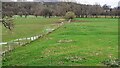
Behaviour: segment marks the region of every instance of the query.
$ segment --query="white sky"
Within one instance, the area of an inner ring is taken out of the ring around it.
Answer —
[[[118,6],[118,3],[120,0],[76,0],[79,2],[85,4],[95,4],[96,3],[101,5],[108,4],[106,5],[111,5],[111,7],[115,7]]]
[[[106,4],[111,6],[112,7],[117,7],[118,5],[118,3],[120,0],[76,0],[78,2],[84,4],[97,4],[95,3],[102,5]],[[26,0],[29,1],[34,1],[32,0]],[[74,1],[75,1],[75,0],[74,0]]]

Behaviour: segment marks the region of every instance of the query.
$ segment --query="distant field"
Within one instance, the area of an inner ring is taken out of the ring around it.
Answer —
[[[53,27],[52,24],[54,24],[56,22],[61,21],[59,19],[61,18],[55,17],[49,18],[37,17],[37,18],[34,16],[29,16],[26,18],[24,17],[14,16],[14,21],[15,27],[12,32],[8,30],[3,26],[2,31],[2,40],[3,42],[7,42],[15,39],[21,38],[28,37],[40,34],[44,32],[46,30],[43,30],[49,28]]]
[[[51,34],[41,39],[36,40],[36,41],[31,43],[26,46],[18,48],[6,55],[4,58],[7,58],[3,61],[3,65],[6,66],[10,65],[11,66],[66,66],[64,65],[73,66],[103,66],[103,64],[101,62],[108,59],[113,59],[118,58],[118,19],[106,18],[76,18],[79,22],[66,23],[65,25]],[[46,22],[50,22],[58,20],[58,18],[45,19],[39,18],[38,17],[36,21],[32,18],[28,19],[28,21],[27,22],[23,21],[24,20],[20,18],[15,20],[20,24],[16,25],[16,27],[21,27],[23,28],[18,28],[16,32],[18,32],[18,34],[23,34],[27,32],[31,35],[23,35],[24,37],[26,36],[30,36],[40,32],[41,34],[42,27],[41,29],[39,25],[44,24],[45,20]],[[28,24],[30,25],[26,26],[30,29],[25,29],[25,31],[22,30],[25,28],[26,28],[25,25]],[[21,36],[22,35],[16,35],[15,33],[16,37],[14,38],[17,38]],[[2,35],[6,38],[7,34]],[[24,23],[19,23],[21,22],[23,22]],[[32,31],[27,31],[30,30]],[[6,40],[8,39],[3,39]],[[43,22],[41,22],[42,20]],[[39,23],[40,22],[42,23]]]

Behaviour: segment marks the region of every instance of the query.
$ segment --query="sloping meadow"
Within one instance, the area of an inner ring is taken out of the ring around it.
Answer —
[[[74,20],[85,20],[82,22],[73,22],[64,24],[64,25],[57,30],[41,39],[39,39],[32,43],[27,45],[28,46],[18,48],[8,54],[4,57],[3,64],[5,66],[46,66],[57,66],[55,65],[63,66],[67,65],[72,66],[104,66],[103,61],[109,59],[117,59],[118,57],[118,21],[117,19],[103,18],[77,18]]]
[[[14,16],[14,22],[13,20],[14,24],[14,29],[11,31],[7,29],[3,26],[2,29],[2,40],[3,42],[7,42],[13,40],[21,38],[24,38],[33,36],[41,34],[47,31],[46,30],[46,29],[50,29],[51,27],[51,29],[57,27],[55,26],[54,26],[56,22],[60,22],[60,18],[56,17],[49,18],[45,18],[40,16],[37,17],[33,16],[28,16],[27,18],[18,16]]]

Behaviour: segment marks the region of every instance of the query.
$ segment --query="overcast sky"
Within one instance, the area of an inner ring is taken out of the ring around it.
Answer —
[[[111,7],[115,7],[118,6],[118,3],[120,0],[77,0],[78,2],[86,4],[95,4],[96,3],[101,5],[108,4],[106,5],[111,5]]]
[[[117,7],[118,6],[118,3],[120,0],[76,0],[78,2],[83,4],[96,4],[96,3],[101,5],[104,5],[104,4],[110,5],[111,7]],[[27,1],[33,1],[33,0],[27,0]],[[73,1],[73,0],[70,1]],[[75,1],[75,0],[74,1]]]

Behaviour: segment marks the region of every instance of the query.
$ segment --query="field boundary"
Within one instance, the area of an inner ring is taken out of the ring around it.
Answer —
[[[0,44],[0,47],[2,44],[2,52],[0,52],[0,55],[5,56],[5,54],[13,50],[18,47],[23,46],[24,46],[31,43],[32,42],[36,41],[38,39],[42,38],[47,35],[52,33],[56,30],[60,28],[64,23],[65,22],[62,22],[56,25],[58,26],[56,28],[52,29],[49,31],[47,33],[34,36],[27,38],[28,37],[24,38],[20,38],[15,40],[13,40],[9,42],[5,42]],[[6,46],[5,47],[5,45],[6,45]],[[3,48],[3,46],[4,46],[4,47]],[[3,49],[4,49],[4,50],[3,51]]]

